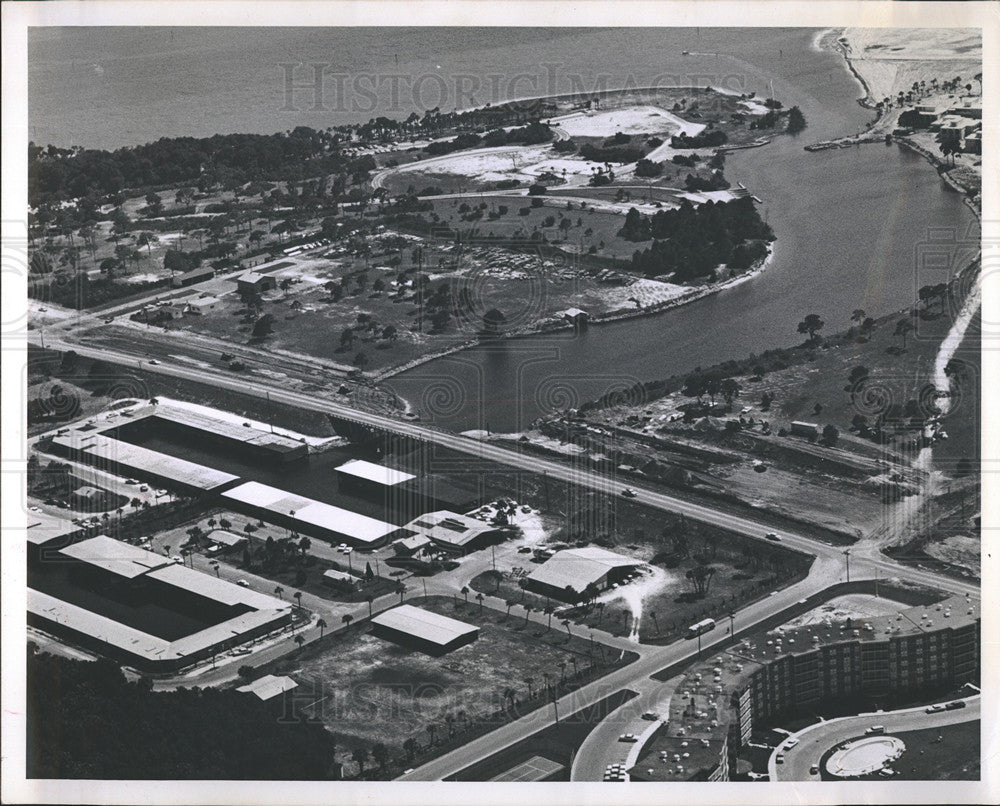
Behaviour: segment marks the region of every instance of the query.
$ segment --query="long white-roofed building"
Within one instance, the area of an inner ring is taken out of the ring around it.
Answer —
[[[360,549],[373,549],[381,546],[390,540],[408,536],[410,533],[393,524],[355,512],[311,499],[251,480],[221,494],[223,503],[243,513],[310,536],[337,543],[343,542]]]

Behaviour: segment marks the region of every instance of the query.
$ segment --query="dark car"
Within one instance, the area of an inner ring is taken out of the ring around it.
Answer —
[[[955,710],[960,709],[966,707],[966,702],[961,700],[957,701],[953,701],[946,704],[945,710]]]

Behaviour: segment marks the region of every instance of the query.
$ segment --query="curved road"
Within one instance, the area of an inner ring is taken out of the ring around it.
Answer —
[[[167,363],[149,367],[140,356],[118,350],[96,349],[59,338],[48,340],[52,349],[74,349],[82,355],[123,364],[263,398],[269,394],[272,399],[304,409],[323,412],[359,423],[446,447],[476,457],[536,473],[545,472],[558,479],[610,495],[619,495],[619,483],[596,471],[566,465],[556,460],[521,454],[513,450],[416,423],[362,411],[255,380],[229,378],[204,369]],[[672,664],[693,659],[697,648],[693,641],[681,641],[665,647],[636,647],[641,659],[558,700],[558,713],[566,715],[621,689],[630,688],[650,698],[648,708],[656,704],[655,692],[662,692],[661,684],[653,685],[648,676]],[[784,543],[817,557],[807,578],[741,610],[736,618],[741,629],[775,614],[844,577],[846,569],[843,549],[783,530]],[[405,780],[440,780],[489,755],[528,736],[552,722],[555,711],[546,707],[403,775]],[[851,550],[850,563],[855,579],[892,575],[955,592],[979,595],[978,585],[903,566],[881,556],[877,544],[856,544]],[[660,492],[636,487],[636,502],[750,535],[762,535],[770,530],[767,526],[751,519],[719,511]],[[705,645],[704,652],[729,639],[723,632],[716,641]]]
[[[769,780],[774,781],[819,781],[821,776],[809,773],[811,766],[818,763],[825,752],[836,745],[853,738],[861,737],[868,728],[874,725],[883,725],[886,729],[886,735],[956,724],[981,719],[981,697],[977,695],[965,699],[966,707],[959,709],[928,714],[925,706],[894,711],[871,713],[819,722],[791,735],[800,741],[792,750],[784,751],[784,762],[779,765],[775,760],[778,750],[773,751],[768,764]],[[902,763],[912,763],[904,754]],[[786,738],[779,747],[785,745]]]

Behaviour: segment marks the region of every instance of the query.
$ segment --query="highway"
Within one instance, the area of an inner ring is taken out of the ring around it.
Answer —
[[[545,472],[551,477],[609,495],[620,495],[620,483],[594,470],[569,466],[557,460],[534,456],[421,424],[363,411],[255,379],[222,375],[216,371],[171,363],[150,366],[147,359],[129,352],[81,345],[59,335],[49,339],[49,348],[75,351],[81,355],[209,385],[262,398],[269,395],[272,400],[308,410],[317,411],[454,450],[490,462],[494,462],[535,474]],[[645,709],[654,706],[662,685],[649,682],[649,675],[675,663],[692,659],[697,649],[692,641],[681,641],[665,647],[635,646],[641,659],[560,699],[555,706],[564,715],[583,708],[622,688],[630,688],[649,698]],[[741,610],[736,616],[738,630],[770,617],[847,576],[847,561],[843,548],[783,530],[783,544],[817,556],[807,578]],[[544,708],[433,760],[401,778],[405,780],[441,780],[553,723],[556,709]],[[852,579],[898,577],[956,593],[980,595],[979,585],[898,564],[880,555],[878,545],[869,540],[852,546],[849,560]],[[636,492],[635,502],[752,536],[763,536],[771,528],[750,518],[723,512],[658,491],[642,488],[630,482]],[[703,649],[708,653],[713,645],[727,641],[724,633]]]

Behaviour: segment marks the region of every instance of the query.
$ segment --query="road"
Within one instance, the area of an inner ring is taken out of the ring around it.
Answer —
[[[791,735],[800,741],[792,750],[784,751],[784,763],[776,764],[777,747],[771,756],[768,765],[770,781],[819,781],[819,774],[810,774],[810,767],[818,763],[825,752],[837,744],[863,735],[865,730],[874,725],[883,725],[888,735],[961,723],[981,719],[981,697],[977,695],[966,699],[966,708],[929,714],[925,713],[926,706],[847,717],[817,723]]]
[[[619,483],[594,470],[569,466],[557,460],[522,454],[510,449],[424,425],[363,411],[246,377],[232,378],[202,368],[166,363],[150,367],[141,356],[118,349],[98,348],[73,342],[61,335],[50,341],[50,348],[73,349],[82,355],[213,386],[276,401],[307,410],[318,411],[436,445],[535,474],[545,472],[551,477],[609,495],[620,495]],[[740,611],[737,617],[740,629],[774,615],[798,601],[847,576],[847,559],[842,548],[783,530],[784,544],[817,556],[806,579]],[[681,641],[666,647],[642,648],[640,660],[561,698],[556,704],[559,713],[567,714],[591,704],[622,688],[653,689],[646,684],[650,675],[677,662],[691,660],[696,651],[691,642]],[[404,780],[439,780],[534,733],[552,722],[556,711],[546,707],[424,765],[405,776]],[[849,561],[853,579],[894,576],[953,592],[979,595],[979,585],[908,567],[881,556],[873,540],[852,546]],[[696,520],[749,535],[763,535],[771,529],[763,523],[634,485],[637,503],[685,515]],[[727,640],[724,634],[713,645]]]

